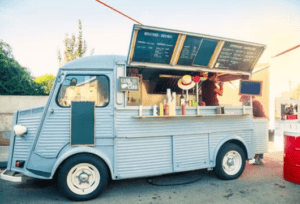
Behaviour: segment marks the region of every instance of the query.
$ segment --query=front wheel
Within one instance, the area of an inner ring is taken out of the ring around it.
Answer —
[[[59,190],[67,197],[72,200],[81,201],[85,200],[89,200],[101,194],[101,193],[106,186],[108,181],[108,171],[106,166],[104,162],[96,156],[84,154],[85,155],[80,155],[72,157],[65,162],[59,172],[58,178],[58,182]]]
[[[226,180],[232,180],[237,178],[243,173],[245,166],[245,154],[242,148],[235,144],[229,143],[221,147],[221,148],[218,153],[216,161],[216,166],[214,170],[219,178]]]

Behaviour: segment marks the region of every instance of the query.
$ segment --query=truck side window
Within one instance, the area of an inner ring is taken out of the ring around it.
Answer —
[[[70,107],[72,101],[94,101],[96,106],[100,107],[108,105],[109,99],[109,81],[108,77],[104,76],[76,75],[68,75],[65,79],[60,88],[57,98],[57,103],[61,106],[66,107]]]

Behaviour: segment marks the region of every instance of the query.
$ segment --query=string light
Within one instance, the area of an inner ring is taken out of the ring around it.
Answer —
[[[276,55],[271,58],[273,58],[277,57],[288,52],[300,47],[300,45],[298,45],[294,47],[283,52]]]
[[[141,23],[130,17],[125,14],[110,6],[99,0],[94,0],[97,2],[102,4],[107,7],[120,14],[124,16],[137,23],[141,25],[143,25]]]

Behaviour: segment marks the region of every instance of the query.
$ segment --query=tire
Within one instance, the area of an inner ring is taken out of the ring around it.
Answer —
[[[108,181],[108,170],[104,162],[96,156],[88,154],[83,154],[72,157],[65,162],[61,168],[58,175],[58,185],[59,189],[63,195],[72,200],[79,201],[83,201],[92,199],[100,195],[104,189],[107,185]]]
[[[216,168],[215,166],[214,170],[218,177],[224,180],[230,180],[237,179],[243,172],[245,168],[246,158],[245,159],[245,154],[242,148],[235,144],[229,143],[224,145],[220,148],[220,149],[217,155],[216,164]]]

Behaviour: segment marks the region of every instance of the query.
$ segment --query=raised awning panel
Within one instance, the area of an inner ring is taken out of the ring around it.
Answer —
[[[201,71],[210,71],[215,72],[219,71],[247,73],[251,72],[265,48],[265,46],[261,44],[252,43],[236,40],[200,34],[154,27],[139,25],[134,25],[128,58],[128,65],[153,68],[158,68],[185,69],[189,70],[194,69]]]

